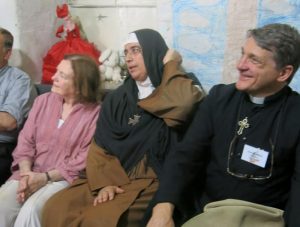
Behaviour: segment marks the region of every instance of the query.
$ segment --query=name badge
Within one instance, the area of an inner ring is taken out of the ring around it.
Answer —
[[[261,167],[264,168],[266,164],[268,158],[269,152],[266,151],[262,149],[258,148],[245,144],[243,150],[243,151],[241,159],[248,162]]]

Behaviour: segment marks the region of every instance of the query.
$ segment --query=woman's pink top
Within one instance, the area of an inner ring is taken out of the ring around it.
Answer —
[[[33,164],[32,171],[37,172],[44,172],[57,169],[64,178],[70,183],[77,178],[79,171],[85,168],[88,148],[94,134],[97,119],[99,114],[100,106],[96,105],[75,104],[71,112],[61,127],[58,129],[58,122],[61,117],[63,102],[62,96],[52,92],[37,96],[24,126],[18,137],[18,143],[13,153],[13,160],[12,169],[13,173],[10,179],[19,179],[19,168],[18,163],[23,160],[30,160]]]

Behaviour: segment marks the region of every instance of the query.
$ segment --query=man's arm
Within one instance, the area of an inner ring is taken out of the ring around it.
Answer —
[[[0,132],[7,131],[11,131],[17,128],[17,122],[15,118],[13,116],[6,112],[0,112]]]
[[[295,152],[295,162],[294,173],[291,180],[291,187],[290,189],[288,202],[286,206],[284,215],[285,217],[286,225],[291,227],[296,226],[300,226],[299,210],[300,206],[300,192],[299,194],[300,188],[300,142],[298,142],[297,148]]]
[[[1,85],[1,89],[4,89],[4,93],[5,95],[1,97],[0,102],[0,132],[9,131],[13,130],[23,125],[23,123],[27,116],[36,94],[34,87],[31,84],[31,79],[27,74],[20,70],[16,68],[11,68],[6,77],[11,79],[4,81]]]
[[[147,227],[174,227],[175,225],[172,216],[173,216],[174,206],[172,203],[166,203],[159,203],[154,207],[152,212],[152,216],[147,225]]]
[[[194,180],[200,181],[203,179],[197,179],[199,173],[203,173],[205,169],[210,150],[211,139],[213,135],[213,113],[214,99],[216,95],[215,89],[212,88],[209,95],[199,104],[191,123],[186,132],[183,140],[178,143],[175,148],[171,150],[166,159],[159,183],[159,188],[155,196],[156,204],[153,209],[152,216],[150,219],[148,227],[157,226],[173,226],[174,224],[172,218],[174,209],[184,212],[184,198],[185,196],[189,197],[191,195],[186,194]],[[159,220],[159,224],[155,223]]]
[[[155,205],[152,211],[152,215],[147,225],[147,227],[174,227],[173,215],[174,209],[175,208],[174,204],[167,202],[162,202]],[[171,49],[169,49],[166,54],[163,60],[164,65],[165,64],[172,60],[181,64],[182,60],[182,58],[180,54],[176,51]]]

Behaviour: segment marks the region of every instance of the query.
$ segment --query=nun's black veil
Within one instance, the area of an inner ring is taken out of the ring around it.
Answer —
[[[138,90],[135,81],[129,76],[120,87],[106,96],[101,109],[94,138],[96,143],[110,154],[118,157],[124,169],[128,172],[146,155],[148,163],[154,170],[159,177],[163,161],[175,137],[175,133],[165,124],[163,120],[139,108],[138,104]],[[148,75],[155,88],[161,83],[163,69],[163,59],[168,49],[167,45],[159,33],[150,29],[142,29],[134,32],[137,37],[142,50],[144,60]],[[141,116],[138,123],[134,125],[128,123],[130,118],[134,119],[134,115]]]

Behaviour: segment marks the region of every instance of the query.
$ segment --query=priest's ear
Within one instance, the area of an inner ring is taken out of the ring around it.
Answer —
[[[278,78],[277,79],[278,82],[287,82],[289,83],[291,81],[292,77],[294,74],[294,67],[291,65],[287,65],[282,68]]]

